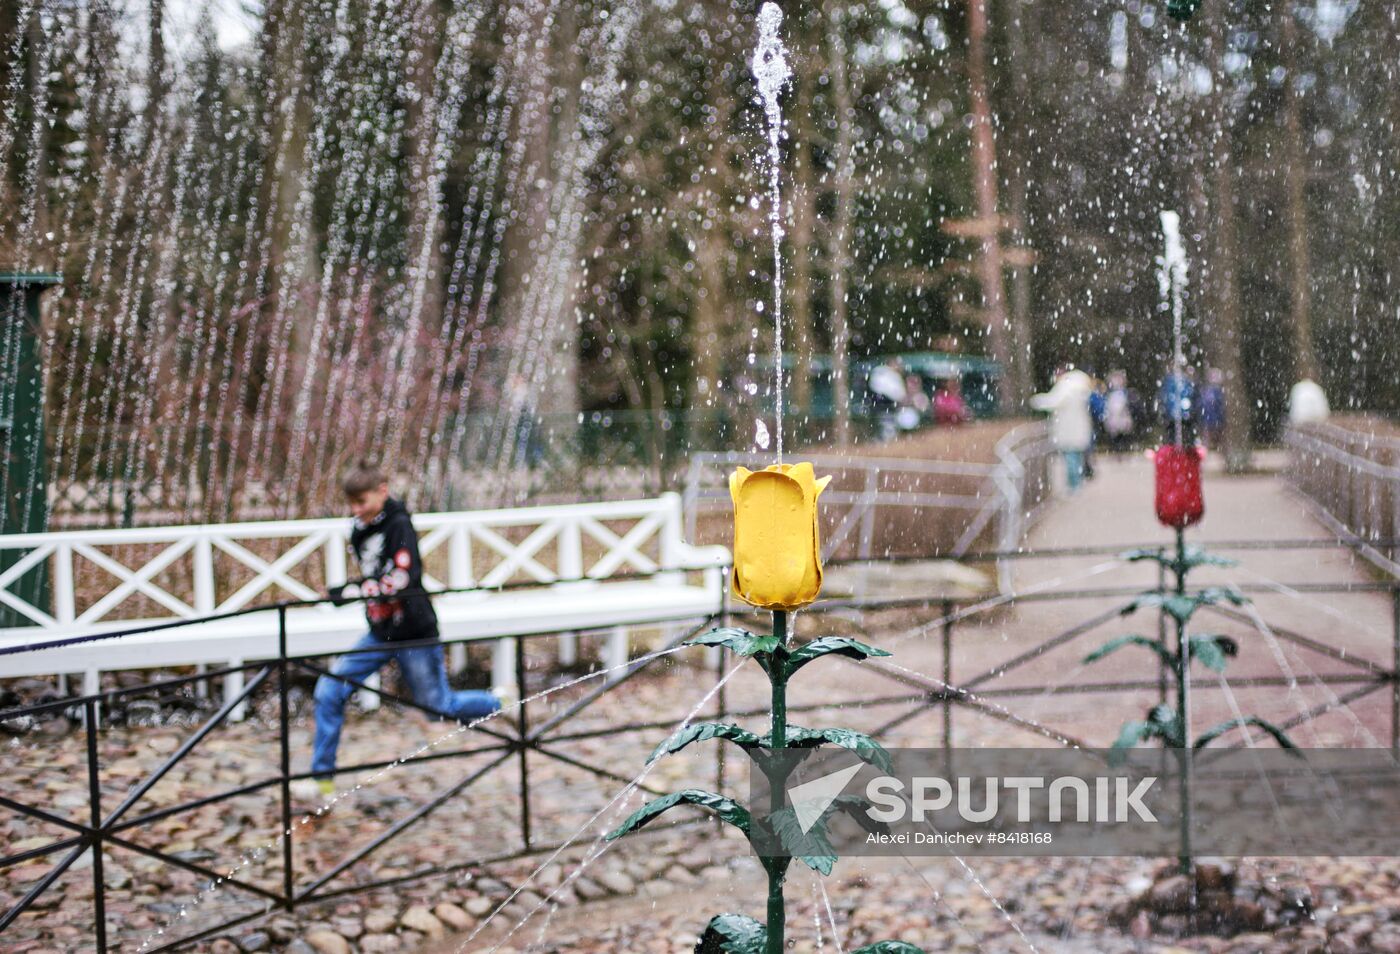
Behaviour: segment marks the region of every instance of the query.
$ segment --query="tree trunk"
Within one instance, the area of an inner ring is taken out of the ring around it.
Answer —
[[[826,5],[828,28],[827,32],[834,106],[836,115],[835,201],[828,258],[831,271],[830,323],[834,427],[833,439],[840,446],[852,442],[849,371],[848,283],[853,257],[853,204],[855,185],[853,126],[855,115],[846,64],[847,55],[839,3]]]
[[[967,65],[972,123],[972,163],[977,216],[982,234],[978,266],[982,291],[983,317],[987,327],[992,355],[1003,369],[997,385],[1002,413],[1014,413],[1019,407],[1020,400],[1015,383],[1017,373],[1013,368],[1019,356],[1013,354],[1005,302],[1002,253],[1000,239],[995,134],[987,84],[987,0],[968,0],[968,58]]]
[[[1213,288],[1215,303],[1214,313],[1205,324],[1208,330],[1207,352],[1215,366],[1223,373],[1226,404],[1225,455],[1227,469],[1234,474],[1247,469],[1250,459],[1250,410],[1242,359],[1242,307],[1239,287],[1237,218],[1234,193],[1236,169],[1233,124],[1229,115],[1227,87],[1229,80],[1224,64],[1227,45],[1224,15],[1217,6],[1210,15],[1213,77],[1214,88],[1210,96],[1213,121],[1214,154],[1205,158],[1210,164],[1209,180],[1214,188],[1214,214],[1200,218],[1202,234],[1215,233],[1214,256],[1207,269]]]
[[[1281,21],[1281,56],[1286,75],[1284,93],[1285,139],[1285,168],[1290,241],[1291,321],[1294,344],[1296,377],[1317,380],[1319,375],[1313,342],[1311,320],[1310,257],[1306,189],[1308,179],[1301,127],[1296,49],[1298,33],[1290,3],[1279,3],[1276,11]]]
[[[1025,43],[1022,15],[1029,8],[1018,0],[1009,0],[1006,13],[1006,26],[1013,97],[1020,110],[1015,119],[1007,172],[1008,202],[1013,240],[1019,248],[1029,251],[1028,228],[1028,169],[1032,139],[1030,105],[1032,101],[1027,82],[1027,71],[1030,65]],[[1023,260],[1014,266],[1011,278],[1010,346],[1014,361],[1005,371],[1014,390],[1015,410],[1023,406],[1033,392],[1032,371],[1033,366],[1032,299],[1031,265]]]
[[[148,141],[155,135],[159,113],[162,107],[166,91],[166,58],[163,37],[163,25],[165,0],[150,0],[148,19],[148,65],[146,119],[146,136]]]

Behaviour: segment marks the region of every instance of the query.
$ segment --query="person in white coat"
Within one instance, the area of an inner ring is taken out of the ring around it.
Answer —
[[[1289,402],[1289,422],[1294,425],[1326,422],[1330,414],[1329,402],[1321,386],[1313,380],[1305,378],[1291,387]]]
[[[1070,369],[1061,371],[1050,391],[1032,397],[1030,402],[1033,409],[1050,412],[1051,418],[1050,426],[1052,441],[1065,462],[1067,487],[1072,494],[1078,489],[1084,478],[1085,457],[1091,446],[1093,437],[1093,422],[1090,407],[1090,396],[1093,389],[1092,379],[1082,371]]]

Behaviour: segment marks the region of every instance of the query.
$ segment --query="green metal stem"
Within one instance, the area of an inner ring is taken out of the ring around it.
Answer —
[[[1191,830],[1192,738],[1190,723],[1190,644],[1185,622],[1179,619],[1176,624],[1178,669],[1178,722],[1182,740],[1181,763],[1182,777],[1180,791],[1180,847],[1179,864],[1182,874],[1190,875],[1193,871]],[[1175,593],[1179,596],[1186,595],[1186,577],[1187,571],[1185,555],[1184,528],[1176,528]],[[1194,887],[1192,893],[1192,906],[1194,909]]]
[[[782,954],[785,943],[785,906],[783,889],[787,864],[786,859],[774,858],[766,865],[768,878],[767,923],[767,954]],[[786,677],[776,664],[780,654],[776,653],[774,670],[770,675],[772,690],[771,735],[771,749],[786,748]],[[770,810],[775,813],[783,808],[788,768],[785,763],[774,763],[782,766],[770,780]],[[773,613],[773,634],[782,646],[787,646],[788,612],[779,610]]]
[[[771,737],[771,747],[777,749],[786,748],[786,700],[785,696],[786,678],[782,672],[774,672],[770,677],[772,688]],[[787,647],[787,612],[779,610],[773,613],[773,633],[780,645]]]

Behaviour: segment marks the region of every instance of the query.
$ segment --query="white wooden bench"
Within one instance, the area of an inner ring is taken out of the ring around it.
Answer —
[[[629,627],[682,622],[718,612],[724,598],[728,552],[722,547],[693,547],[682,540],[681,497],[669,494],[647,500],[415,515],[428,590],[481,588],[434,597],[441,632],[458,667],[464,662],[466,642],[494,639],[493,684],[503,688],[514,684],[514,636],[558,632],[560,663],[575,662],[577,631],[609,630],[605,664],[617,666],[627,661]],[[0,629],[0,646],[12,646],[227,613],[264,603],[320,598],[320,586],[346,581],[348,519],[290,521],[63,532],[0,536],[0,549],[23,554],[0,575],[0,602],[35,625]],[[278,613],[267,609],[232,618],[52,649],[0,656],[0,677],[83,674],[85,694],[98,691],[100,672],[181,666],[235,666],[279,656]],[[367,629],[361,604],[288,608],[288,651],[292,656],[330,654],[346,650]],[[38,606],[21,599],[9,588],[43,562],[48,568],[53,606]],[[241,672],[226,677],[225,693],[237,693],[243,685]],[[143,601],[138,619],[117,612],[131,600]],[[547,585],[497,590],[520,581]]]

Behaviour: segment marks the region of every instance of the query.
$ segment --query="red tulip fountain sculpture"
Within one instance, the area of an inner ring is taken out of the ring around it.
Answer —
[[[1178,873],[1186,876],[1192,925],[1201,930],[1240,916],[1228,899],[1224,909],[1205,911],[1200,904],[1200,889],[1217,878],[1218,870],[1197,867],[1192,850],[1192,754],[1229,732],[1261,730],[1285,749],[1297,750],[1283,730],[1256,716],[1241,715],[1216,725],[1193,737],[1191,722],[1191,667],[1196,662],[1221,675],[1240,648],[1235,638],[1191,631],[1191,620],[1202,607],[1223,604],[1244,605],[1248,599],[1234,586],[1187,587],[1189,572],[1201,566],[1227,567],[1236,563],[1186,544],[1185,530],[1201,521],[1205,512],[1201,470],[1206,451],[1194,441],[1195,395],[1183,354],[1182,300],[1187,268],[1175,213],[1165,211],[1162,215],[1167,254],[1160,260],[1163,297],[1169,303],[1174,317],[1175,351],[1173,367],[1161,392],[1169,423],[1168,440],[1152,453],[1155,473],[1155,512],[1160,523],[1174,531],[1174,546],[1136,550],[1123,555],[1128,561],[1155,561],[1163,570],[1162,582],[1156,589],[1142,593],[1122,610],[1124,617],[1142,609],[1157,609],[1164,621],[1157,638],[1140,635],[1117,636],[1086,656],[1085,663],[1094,663],[1124,647],[1135,646],[1156,654],[1164,677],[1163,700],[1147,712],[1145,719],[1126,722],[1112,746],[1111,757],[1116,759],[1140,743],[1155,740],[1175,754],[1180,776]],[[1128,907],[1139,915],[1153,917],[1168,912],[1151,910],[1153,899],[1165,893],[1148,890]]]

